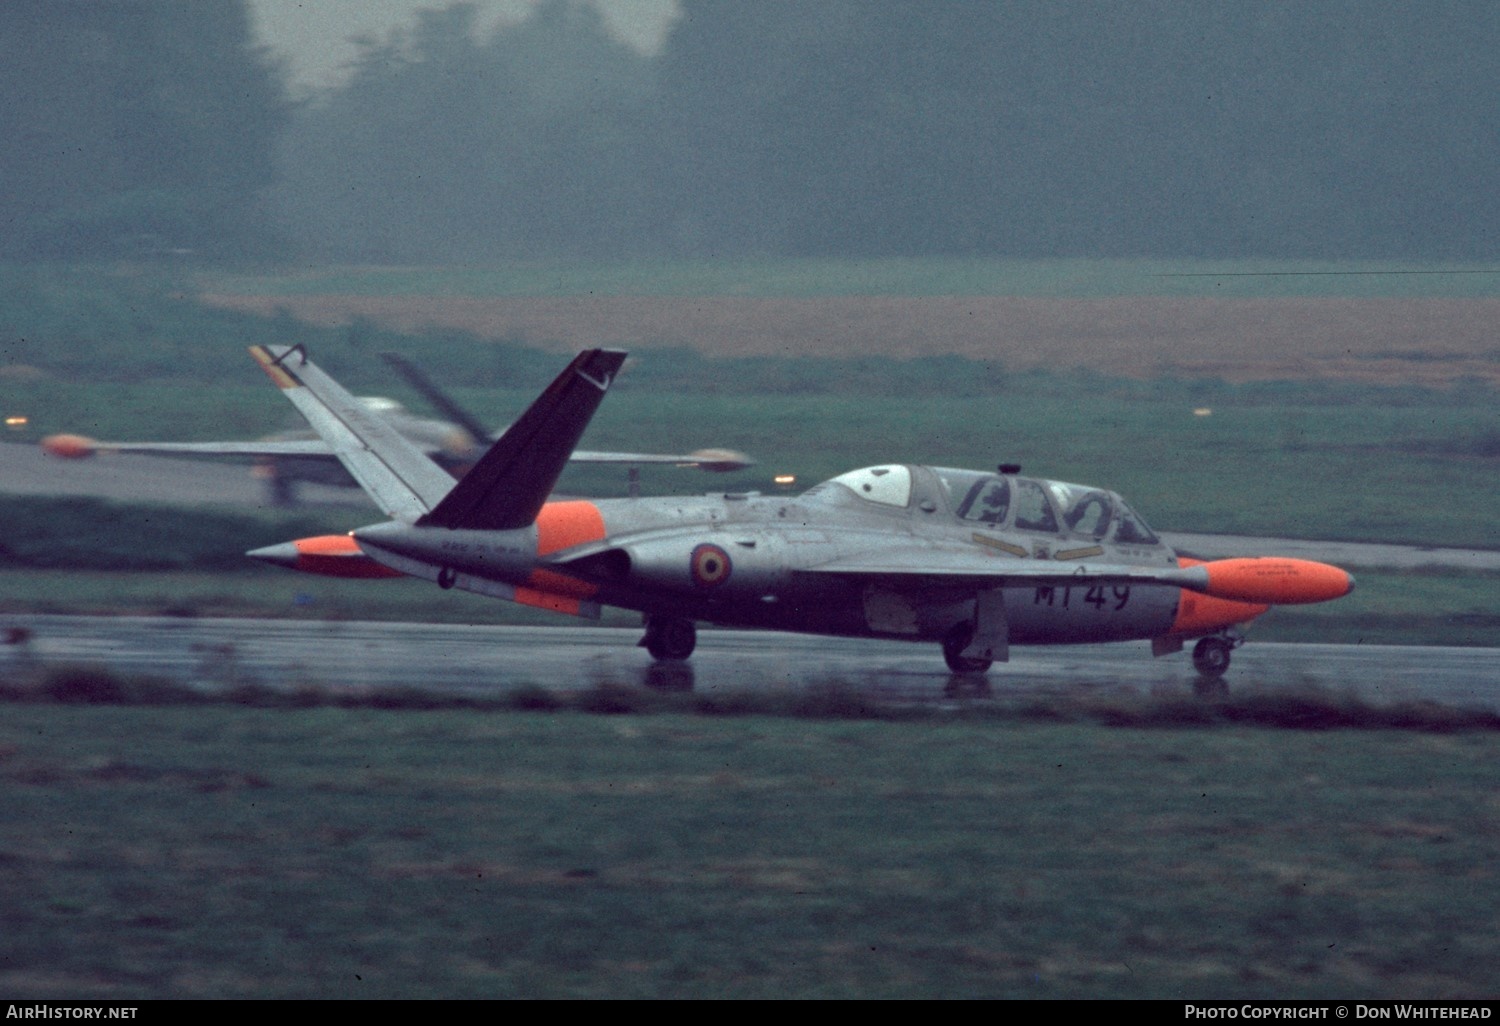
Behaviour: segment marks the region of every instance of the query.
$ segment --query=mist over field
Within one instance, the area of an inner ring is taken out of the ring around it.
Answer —
[[[1499,226],[1500,7],[1482,0],[1414,4],[1379,0],[1321,0],[1305,3],[1074,0],[1068,4],[783,0],[685,0],[659,53],[647,55],[616,40],[591,4],[543,0],[525,21],[488,27],[466,3],[424,10],[404,29],[363,41],[348,79],[293,103],[286,67],[255,41],[244,0],[143,0],[130,4],[13,0],[0,9],[0,79],[4,85],[0,258],[16,260],[159,256],[361,262],[491,262],[552,257],[593,259],[976,255],[1490,260]]]

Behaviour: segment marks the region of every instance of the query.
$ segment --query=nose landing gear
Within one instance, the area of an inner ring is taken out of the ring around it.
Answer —
[[[1201,638],[1194,648],[1192,657],[1194,666],[1199,675],[1193,686],[1195,694],[1201,698],[1210,699],[1221,698],[1227,694],[1227,685],[1223,678],[1230,664],[1232,650],[1243,643],[1243,637],[1236,632]]]
[[[1237,631],[1226,631],[1222,633],[1202,638],[1194,648],[1192,656],[1194,667],[1205,681],[1219,681],[1228,670],[1231,660],[1231,652],[1244,643],[1244,637]]]

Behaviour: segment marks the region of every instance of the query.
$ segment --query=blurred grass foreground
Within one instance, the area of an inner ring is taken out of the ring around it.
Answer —
[[[0,820],[0,989],[29,998],[285,997],[1331,997],[1452,998],[1492,992],[1497,939],[1495,732],[1111,728],[1083,722],[837,719],[363,709],[11,704],[0,722],[0,776],[8,814]]]

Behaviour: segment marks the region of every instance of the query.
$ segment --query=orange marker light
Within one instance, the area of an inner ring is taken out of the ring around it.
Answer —
[[[1209,580],[1207,594],[1215,597],[1244,602],[1274,604],[1307,604],[1333,600],[1349,594],[1355,588],[1352,575],[1338,567],[1314,561],[1275,557],[1219,559],[1203,565]]]

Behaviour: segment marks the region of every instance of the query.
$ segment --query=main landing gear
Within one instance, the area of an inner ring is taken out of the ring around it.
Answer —
[[[945,661],[952,672],[956,674],[982,674],[988,671],[993,663],[993,659],[966,657],[961,655],[973,639],[975,630],[974,623],[964,621],[955,625],[944,638],[942,645]]]
[[[295,507],[297,503],[297,484],[295,480],[278,475],[273,468],[266,477],[266,492],[269,503],[273,506],[280,509]]]
[[[638,644],[646,648],[653,658],[664,661],[683,661],[690,657],[696,647],[696,628],[693,621],[680,618],[658,617],[647,617],[645,635]]]

